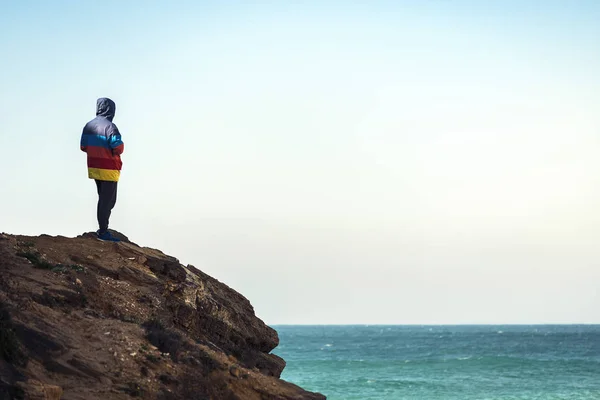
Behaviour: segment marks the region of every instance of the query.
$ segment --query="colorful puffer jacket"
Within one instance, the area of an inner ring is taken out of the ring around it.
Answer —
[[[83,129],[80,145],[81,150],[87,153],[87,158],[88,174],[89,178],[104,181],[118,181],[120,176],[120,171],[122,167],[122,162],[120,156],[123,153],[124,145],[117,127],[112,121],[115,115],[116,107],[115,103],[111,100],[107,98],[101,98],[97,100],[97,107],[96,118],[88,122]]]

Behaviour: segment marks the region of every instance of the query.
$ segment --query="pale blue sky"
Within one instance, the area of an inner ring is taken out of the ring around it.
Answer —
[[[198,267],[247,296],[266,323],[600,323],[600,210],[600,2],[591,1],[428,1],[313,2],[89,1],[3,1],[0,16],[0,168],[0,232],[73,235],[95,229],[95,185],[87,179],[84,154],[77,149],[82,126],[93,117],[96,97],[109,96],[117,103],[116,119],[125,143],[124,168],[111,225],[139,243],[160,249]]]

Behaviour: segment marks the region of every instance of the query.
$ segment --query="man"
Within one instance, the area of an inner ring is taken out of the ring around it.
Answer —
[[[98,98],[97,104],[96,118],[88,122],[83,129],[80,145],[81,150],[87,153],[88,177],[95,180],[99,198],[97,208],[97,216],[99,227],[97,233],[98,239],[117,242],[120,241],[108,232],[109,219],[117,197],[117,185],[120,175],[122,164],[120,157],[124,149],[124,145],[117,127],[112,121],[115,115],[116,107],[115,103],[109,98]]]

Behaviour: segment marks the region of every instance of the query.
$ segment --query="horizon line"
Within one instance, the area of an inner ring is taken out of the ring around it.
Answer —
[[[596,322],[594,323],[448,323],[444,324],[438,323],[391,323],[334,323],[330,324],[308,323],[290,323],[266,324],[269,326],[600,326],[600,322]]]

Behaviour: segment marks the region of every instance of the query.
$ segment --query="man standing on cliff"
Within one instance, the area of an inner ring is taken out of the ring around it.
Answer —
[[[98,194],[97,216],[99,227],[97,233],[98,239],[117,242],[120,241],[108,231],[109,219],[117,198],[117,185],[120,175],[122,164],[120,156],[124,150],[124,144],[117,126],[112,122],[116,111],[116,104],[110,98],[98,98],[97,103],[96,117],[87,123],[83,129],[80,145],[81,150],[87,153],[88,177],[95,180]]]

